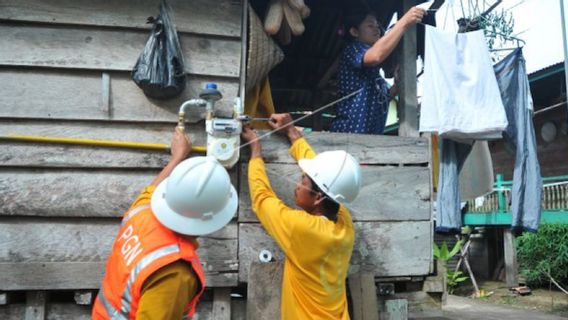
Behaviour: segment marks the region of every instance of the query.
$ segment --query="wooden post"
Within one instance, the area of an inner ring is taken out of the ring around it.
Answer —
[[[26,294],[25,320],[42,320],[46,319],[46,309],[47,293],[44,291],[27,291]]]
[[[231,319],[231,288],[215,288],[214,291],[213,304],[212,319],[227,320]]]
[[[370,273],[363,273],[361,274],[357,274],[349,277],[349,289],[350,291],[353,309],[353,320],[379,320],[379,312],[374,275]]]
[[[505,269],[506,283],[509,288],[516,287],[519,285],[518,281],[518,270],[516,253],[514,243],[514,238],[510,229],[508,228],[504,228],[503,235],[504,249]]]
[[[416,27],[415,24],[407,29],[401,41],[402,50],[400,60],[400,79],[399,83],[400,95],[400,102],[398,106],[399,128],[399,136],[419,137],[418,126],[417,106],[418,108],[417,96],[416,59],[417,46]],[[411,7],[415,6],[415,1],[409,0],[402,0],[403,14],[408,11]]]
[[[102,89],[101,100],[101,107],[103,112],[107,114],[108,118],[111,119],[112,117],[112,112],[110,102],[111,104],[110,81],[110,74],[107,72],[103,72],[102,75],[102,84],[101,91]]]
[[[247,307],[246,318],[249,320],[256,320],[267,319],[272,320],[281,318],[280,308],[282,275],[283,269],[283,263],[278,261],[267,263],[252,262],[250,267],[248,280],[247,295]]]

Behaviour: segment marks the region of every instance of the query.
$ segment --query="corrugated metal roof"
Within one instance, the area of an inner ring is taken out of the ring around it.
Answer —
[[[529,79],[529,81],[536,81],[542,79],[560,72],[564,71],[564,63],[565,62],[561,61],[533,72],[528,75]]]

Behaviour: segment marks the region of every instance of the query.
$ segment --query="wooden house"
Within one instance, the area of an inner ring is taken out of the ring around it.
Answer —
[[[158,0],[89,1],[80,0],[1,0],[0,8],[0,136],[26,135],[147,142],[169,144],[181,102],[197,96],[206,83],[216,82],[224,97],[217,105],[230,110],[234,98],[242,95],[246,46],[246,1],[170,0],[185,58],[188,86],[179,97],[168,100],[148,99],[130,78],[132,68],[143,48],[150,30],[145,18],[158,14]],[[91,302],[100,284],[108,254],[120,223],[120,217],[141,190],[169,160],[169,154],[159,151],[6,141],[2,139],[0,158],[0,319],[89,319]],[[424,300],[439,303],[443,288],[429,277],[435,272],[431,247],[433,236],[430,203],[431,197],[429,141],[416,134],[415,33],[411,32],[402,42],[403,80],[402,99],[399,111],[402,137],[335,134],[320,132],[306,133],[307,139],[318,152],[341,148],[353,154],[363,164],[364,184],[359,197],[352,207],[357,235],[350,271],[351,275],[365,274],[378,283],[390,283],[396,297],[410,298],[411,310],[419,310]],[[259,252],[264,249],[271,251],[277,261],[282,259],[282,254],[251,212],[246,175],[247,158],[245,154],[230,172],[233,183],[239,189],[240,207],[233,221],[221,231],[200,239],[200,253],[206,272],[208,292],[199,307],[200,319],[240,319],[245,317],[244,301],[251,264],[259,262]],[[301,172],[287,153],[287,142],[273,135],[262,143],[269,173],[277,193],[290,204],[294,182]],[[206,134],[198,112],[190,117],[187,131],[195,145],[206,145]],[[285,60],[286,65],[300,67],[301,59],[329,65],[316,71],[321,81],[334,57],[324,51],[320,61],[313,57]],[[337,11],[339,1],[309,1],[314,17],[325,17],[317,12]],[[386,16],[402,8],[401,2],[392,0],[375,4]],[[296,91],[320,95],[317,84],[300,83]],[[276,80],[275,92],[283,92],[286,78]],[[332,22],[313,20],[314,24],[333,30]],[[325,103],[313,97],[304,101],[320,105]],[[404,0],[402,4],[407,9],[414,1]],[[291,107],[276,109],[289,112]]]

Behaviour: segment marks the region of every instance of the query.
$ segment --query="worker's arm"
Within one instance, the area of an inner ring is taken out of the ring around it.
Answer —
[[[273,114],[270,119],[269,124],[274,130],[286,135],[291,144],[290,153],[295,160],[297,161],[305,158],[309,159],[315,157],[316,154],[311,147],[307,142],[302,136],[300,132],[293,126],[293,120],[289,113],[283,114]]]
[[[405,31],[411,26],[421,21],[426,12],[424,9],[417,7],[412,7],[394,26],[394,27],[377,41],[365,52],[363,59],[363,66],[373,66],[382,63],[392,52],[397,46]]]
[[[172,157],[168,163],[149,185],[154,186],[159,185],[162,181],[168,177],[176,166],[181,162],[186,159],[191,151],[191,143],[188,137],[176,127],[174,135],[172,139],[171,148],[171,153]]]
[[[185,309],[200,289],[199,281],[190,264],[183,260],[179,260],[162,268],[150,275],[143,285],[141,293],[141,297],[136,316],[136,320],[154,320],[183,319],[183,315]]]
[[[154,179],[150,184],[143,189],[135,201],[131,205],[131,209],[139,206],[149,204],[153,193],[158,184],[168,177],[176,166],[188,156],[191,150],[191,143],[184,133],[180,132],[177,128],[172,139],[171,148],[172,157],[168,164],[163,169]]]
[[[272,189],[267,176],[264,162],[261,157],[261,145],[255,132],[249,127],[244,127],[242,136],[243,140],[250,143],[251,153],[251,157],[248,167],[248,178],[251,200],[252,209],[265,229],[278,244],[284,252],[287,252],[290,246],[290,241],[295,221],[294,216],[300,214],[299,211],[288,207],[278,198]]]

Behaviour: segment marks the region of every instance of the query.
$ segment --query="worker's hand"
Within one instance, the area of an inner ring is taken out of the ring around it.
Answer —
[[[278,131],[284,134],[286,134],[291,143],[292,143],[296,140],[301,137],[300,133],[293,124],[293,119],[289,113],[283,113],[279,114],[272,114],[268,123],[268,124],[273,130]]]
[[[415,6],[410,9],[400,20],[404,25],[408,26],[421,22],[423,18],[427,13],[423,8],[417,7]]]
[[[260,141],[257,134],[253,129],[250,124],[244,125],[241,134],[241,138],[245,143],[249,145],[251,152],[251,159],[253,158],[260,157],[261,155],[261,146]]]
[[[257,133],[253,129],[251,125],[247,124],[243,126],[243,127],[241,135],[241,139],[246,142],[246,143],[251,144],[259,142]]]
[[[176,127],[174,135],[172,139],[171,145],[171,149],[172,159],[176,160],[181,161],[187,158],[191,151],[192,144],[189,138],[177,127]]]
[[[293,125],[293,120],[290,114],[288,113],[281,113],[277,114],[272,114],[268,123],[268,124],[273,130],[282,132],[283,133],[287,133],[287,131],[294,128]]]

